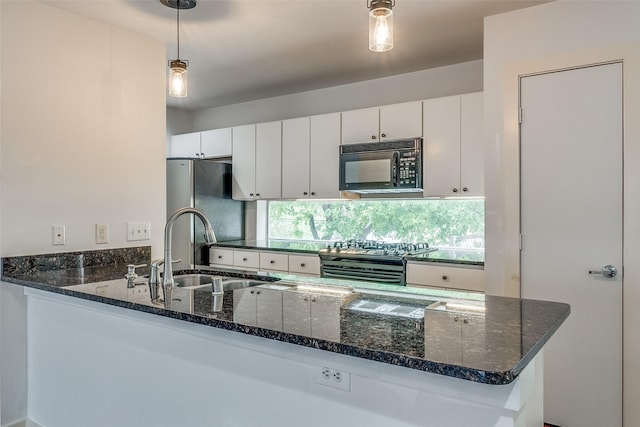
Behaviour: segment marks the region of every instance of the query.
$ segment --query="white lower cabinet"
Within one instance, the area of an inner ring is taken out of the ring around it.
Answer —
[[[260,257],[259,252],[255,251],[244,251],[234,250],[233,263],[235,267],[245,268],[255,270],[259,269],[260,261]]]
[[[284,291],[257,287],[235,289],[233,292],[233,318],[235,322],[251,326],[255,326],[278,331],[282,331],[283,321],[282,315],[283,311],[282,296]]]
[[[406,266],[406,281],[408,286],[426,286],[453,289],[483,292],[485,288],[484,283],[484,269],[472,267],[452,266],[439,264],[416,262],[408,262]]]
[[[234,251],[229,249],[211,248],[209,257],[210,265],[233,266],[234,260]]]
[[[330,295],[294,290],[289,291],[283,291],[283,331],[290,333],[331,341],[340,342],[340,307],[354,297],[348,296]]]
[[[315,255],[291,255],[291,254],[287,257],[289,258],[288,267],[290,273],[299,274],[311,275],[316,276],[320,276],[320,260],[319,256]]]
[[[249,250],[238,250],[216,247],[211,247],[209,254],[210,266],[217,266],[230,267],[247,270],[273,271],[314,276],[320,277],[320,260],[318,255],[308,254],[289,254],[284,252]]]
[[[259,260],[260,270],[288,272],[289,268],[289,257],[286,253],[264,252],[259,252]]]
[[[486,356],[483,352],[478,353],[477,348],[485,348],[485,320],[484,315],[472,313],[451,312],[427,309],[425,313],[425,342],[430,343],[425,348],[425,358],[436,361],[440,361],[452,364],[471,366],[480,366]]]

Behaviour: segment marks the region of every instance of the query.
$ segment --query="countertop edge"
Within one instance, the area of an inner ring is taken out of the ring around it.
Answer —
[[[331,352],[392,365],[489,385],[506,385],[512,383],[523,369],[560,325],[564,319],[558,321],[553,330],[548,332],[544,341],[540,340],[526,356],[528,360],[522,359],[515,367],[508,371],[487,371],[441,363],[390,352],[371,350],[349,345],[251,326],[244,325],[232,322],[168,310],[163,308],[134,303],[106,297],[71,290],[60,287],[54,287],[42,283],[2,276],[1,280],[4,282],[81,299],[105,304],[203,325],[287,343]]]

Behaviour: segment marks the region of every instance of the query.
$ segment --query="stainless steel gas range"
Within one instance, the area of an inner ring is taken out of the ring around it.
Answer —
[[[346,241],[336,242],[319,251],[321,262],[321,277],[378,282],[402,286],[406,285],[405,274],[406,257],[436,250],[436,248],[431,248],[425,243],[410,244],[406,243],[389,243],[373,241],[350,240]]]

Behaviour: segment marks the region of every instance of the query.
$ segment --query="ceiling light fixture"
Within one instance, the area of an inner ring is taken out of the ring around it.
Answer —
[[[196,5],[196,0],[160,0],[161,3],[168,7],[176,9],[177,17],[177,59],[168,61],[169,69],[169,95],[173,97],[186,97],[187,95],[188,84],[187,79],[187,68],[189,64],[189,60],[180,60],[180,9],[193,9]]]
[[[392,9],[395,5],[395,0],[367,0],[367,6],[370,10],[369,15],[369,49],[374,52],[384,52],[393,49],[393,13]]]

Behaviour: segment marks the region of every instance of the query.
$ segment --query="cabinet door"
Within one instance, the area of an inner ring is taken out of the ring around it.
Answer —
[[[449,196],[460,195],[460,96],[453,96],[423,101],[423,130],[424,140],[423,147],[424,153],[423,158],[424,196]]]
[[[288,254],[284,253],[266,252],[260,252],[259,260],[260,270],[264,270],[279,271],[288,272],[289,262],[289,258]]]
[[[201,136],[200,140],[201,146],[201,152],[205,158],[214,157],[227,157],[232,156],[232,128],[225,128],[223,129],[218,129],[201,132]]]
[[[232,198],[238,200],[252,200],[255,196],[255,170],[256,166],[255,159],[255,153],[256,129],[255,125],[245,125],[247,126],[233,127],[232,132]]]
[[[256,287],[255,290],[257,298],[256,299],[256,325],[260,327],[278,331],[282,331],[283,323],[283,317],[282,313],[283,307],[283,301],[282,297],[283,291]]]
[[[200,132],[195,132],[192,133],[171,136],[171,152],[169,157],[175,157],[198,158],[201,152],[200,137],[201,136]]]
[[[254,288],[245,288],[241,289],[237,289],[233,290],[233,318],[234,322],[251,326],[256,326],[256,308],[257,296]]]
[[[339,113],[324,114],[310,117],[310,166],[309,181],[310,197],[323,199],[340,197],[339,185],[339,154],[341,123],[341,117]]]
[[[422,136],[423,129],[422,128],[422,101],[412,102],[388,105],[380,107],[380,141],[408,138],[413,138]]]
[[[229,249],[210,248],[209,255],[210,265],[216,265],[233,266],[233,258],[234,254],[233,250]]]
[[[309,197],[309,178],[310,156],[310,119],[308,117],[282,121],[282,197],[296,199]]]
[[[282,121],[263,123],[256,125],[256,148],[255,155],[256,163],[255,182],[256,188],[255,197],[263,199],[277,199],[281,198],[281,167]]]
[[[314,338],[322,339],[336,342],[340,342],[340,308],[342,304],[342,297],[323,295],[311,295],[311,333]]]
[[[379,107],[348,111],[342,113],[342,144],[346,144],[372,142],[377,142],[379,139]]]
[[[425,358],[435,361],[458,365],[462,363],[462,331],[460,318],[459,314],[427,309],[425,312]]]
[[[311,275],[320,276],[320,258],[316,255],[295,255],[291,254],[289,257],[289,272],[291,273]]]
[[[293,291],[284,291],[282,296],[283,300],[283,331],[289,333],[311,337],[310,309],[310,295],[306,293]]]
[[[487,351],[478,351],[478,349],[490,349],[492,346],[487,346],[486,337],[485,316],[478,314],[464,313],[461,317],[462,322],[461,326],[462,334],[462,363],[468,366],[482,366],[483,363],[487,363]]]
[[[460,162],[461,176],[461,187],[463,195],[476,196],[480,196],[484,195],[484,156],[483,135],[484,131],[483,122],[483,92],[467,94],[461,96],[461,133],[460,146],[461,158]]]
[[[234,250],[234,266],[243,268],[252,269],[259,269],[259,252],[255,251],[244,251]]]
[[[417,285],[474,291],[484,291],[484,270],[477,268],[454,267],[430,264],[431,263],[415,263],[411,262],[406,264],[406,279],[408,284],[413,285]]]

